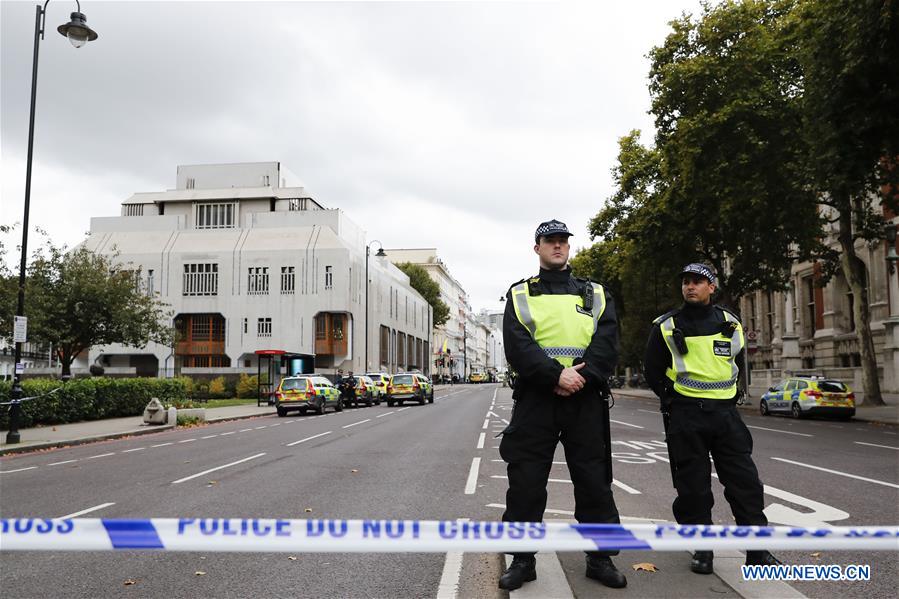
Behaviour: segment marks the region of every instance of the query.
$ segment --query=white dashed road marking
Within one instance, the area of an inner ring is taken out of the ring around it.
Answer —
[[[135,448],[127,450],[123,450],[122,453],[127,453],[139,451],[144,450],[147,448],[145,447],[137,447],[139,448]]]
[[[476,447],[478,449],[483,449],[486,435],[483,432],[479,434],[479,438]]]
[[[481,458],[479,457],[473,458],[468,477],[465,488],[465,494],[473,494],[475,493]]]
[[[329,434],[333,431],[328,431],[326,432],[309,437],[287,444],[288,447],[294,446]]]
[[[108,452],[110,453],[106,453],[88,457],[84,459],[95,459],[108,456],[115,455],[115,452]]]
[[[610,419],[610,423],[611,422],[622,425],[640,429],[644,429],[645,427],[620,421]]]
[[[810,434],[787,431],[751,425],[745,425],[749,428],[774,432],[799,436],[809,437],[813,437],[815,435]]]
[[[388,416],[394,413],[392,410],[391,412],[387,412],[379,415],[375,418],[379,418],[383,417]]]
[[[221,470],[225,468],[246,462],[266,455],[264,452],[243,459],[206,470],[196,474],[173,481],[172,484],[176,484],[197,478],[209,473]]]
[[[895,450],[899,451],[899,447],[895,447],[875,444],[863,442],[856,442],[858,441],[854,442],[854,443],[862,445],[871,446],[875,447]]]
[[[105,503],[70,514],[63,516],[61,516],[57,519],[65,519],[77,517],[85,514],[103,509],[110,506],[114,505],[116,504],[111,502],[109,503]]]
[[[48,466],[62,465],[64,464],[73,463],[78,461],[77,459],[73,459],[71,460],[67,460],[48,464]]]
[[[772,460],[783,462],[825,472],[872,483],[899,489],[899,485],[887,482],[855,475],[839,471],[824,468],[812,465],[794,461],[776,457],[771,457]]]
[[[361,421],[360,421],[346,425],[343,426],[344,429],[348,428],[367,422],[368,422],[372,419],[366,419]]]
[[[4,471],[0,471],[0,474],[5,474],[24,471],[35,469],[38,467],[36,466],[31,466],[33,467],[29,467],[12,470]]]
[[[169,442],[160,444],[154,445],[152,445],[151,448],[163,447],[175,444],[172,442]]]

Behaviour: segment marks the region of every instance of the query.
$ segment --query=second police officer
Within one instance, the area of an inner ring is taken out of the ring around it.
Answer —
[[[583,523],[616,523],[620,521],[610,486],[612,480],[608,412],[608,379],[618,358],[618,331],[613,301],[600,284],[572,276],[568,262],[570,233],[564,223],[554,220],[540,224],[535,233],[534,251],[539,256],[540,270],[538,276],[515,283],[507,294],[502,333],[508,364],[518,375],[513,394],[515,405],[500,445],[500,455],[506,463],[509,482],[503,521],[541,522],[547,502],[547,483],[557,445],[561,440],[574,488],[576,520]],[[626,577],[617,570],[609,557],[618,551],[587,553],[585,575],[615,589],[626,586]],[[537,578],[534,553],[517,553],[499,581],[499,588],[513,590]]]
[[[673,478],[677,494],[673,504],[674,517],[679,524],[712,524],[711,456],[737,525],[768,525],[764,512],[763,487],[751,456],[752,437],[737,411],[740,377],[743,365],[744,333],[738,317],[727,309],[710,302],[717,286],[714,271],[706,264],[692,263],[683,268],[681,275],[682,306],[655,319],[650,333],[645,356],[645,375],[647,383],[660,399]],[[701,574],[711,574],[713,570],[713,551],[698,551],[693,554],[691,570]],[[746,564],[776,564],[780,563],[767,551],[747,551]]]

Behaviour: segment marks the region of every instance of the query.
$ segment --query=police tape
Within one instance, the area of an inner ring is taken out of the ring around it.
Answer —
[[[41,551],[150,550],[215,552],[500,552],[610,550],[717,550],[732,549],[807,550],[899,550],[899,526],[830,527],[816,528],[657,524],[574,524],[559,522],[537,523],[399,520],[380,520],[154,518],[146,519],[0,519],[0,551]]]

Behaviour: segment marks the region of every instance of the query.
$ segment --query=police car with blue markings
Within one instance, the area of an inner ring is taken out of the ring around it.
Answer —
[[[778,413],[788,414],[797,419],[812,415],[824,415],[833,416],[846,421],[855,416],[855,396],[850,387],[841,381],[810,375],[792,377],[785,379],[771,388],[760,399],[760,413],[765,416]]]

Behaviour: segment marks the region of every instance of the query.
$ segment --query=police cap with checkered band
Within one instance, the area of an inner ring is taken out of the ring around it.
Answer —
[[[687,274],[696,274],[706,278],[711,284],[716,284],[716,279],[713,269],[706,265],[701,263],[690,263],[684,267],[680,274],[681,277]]]
[[[565,223],[554,219],[542,223],[538,226],[535,232],[535,243],[539,243],[540,236],[561,235],[569,236],[573,235],[569,231]]]

